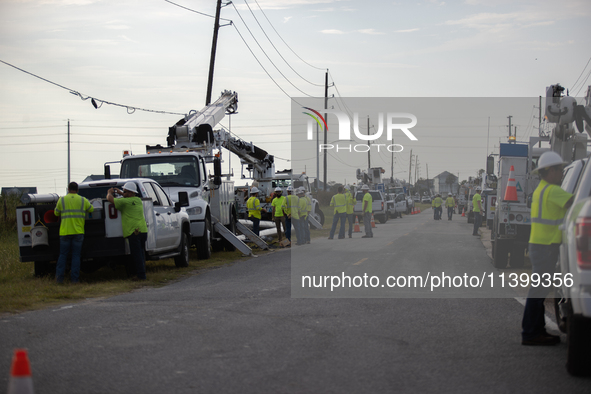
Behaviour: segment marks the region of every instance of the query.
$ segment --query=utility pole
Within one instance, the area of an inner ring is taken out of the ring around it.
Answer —
[[[509,131],[509,137],[511,137],[511,120],[512,116],[508,116],[509,122],[509,127],[508,125]]]
[[[369,172],[371,167],[370,150],[370,142],[369,139],[367,144],[368,146],[368,172]],[[367,124],[367,134],[369,137],[370,131],[370,119],[368,115]]]
[[[209,105],[211,102],[211,96],[212,90],[214,69],[217,41],[218,33],[220,25],[219,21],[220,17],[221,5],[221,0],[217,0],[216,12],[214,25],[214,29],[210,59],[207,91],[206,98],[206,105]]]
[[[538,126],[539,137],[543,136],[542,135],[541,120],[541,112],[542,98],[543,97],[539,96],[539,108],[538,106],[539,112],[539,128]],[[541,141],[539,141],[539,147],[541,147]]]
[[[413,158],[412,152],[412,148],[410,152],[409,165],[409,185],[412,184],[411,181],[411,177],[412,161],[412,156]]]
[[[415,183],[417,182],[418,178],[418,155],[415,155]]]
[[[426,165],[427,184],[428,189],[430,189],[429,177],[428,172],[428,162]]]
[[[67,142],[68,140],[67,147],[67,181],[68,185],[69,185],[71,181],[71,177],[70,152],[70,121],[68,118],[67,129]]]
[[[324,157],[324,191],[328,190],[327,189],[327,151],[325,148]],[[327,109],[328,99],[328,68],[325,74],[325,94],[324,107],[325,111]],[[324,145],[325,147],[328,143],[327,138],[328,140],[327,133],[327,129],[325,126],[324,133]],[[327,113],[325,113],[323,118],[327,119]]]

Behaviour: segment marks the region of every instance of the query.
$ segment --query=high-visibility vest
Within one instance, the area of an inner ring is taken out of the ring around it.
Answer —
[[[309,196],[305,196],[305,197],[307,201],[307,214],[309,215],[312,211],[312,202],[310,197]]]
[[[295,195],[291,194],[287,196],[287,213],[289,216],[290,214],[292,219],[294,219],[298,220],[300,217],[299,213],[300,207],[300,198],[297,196],[293,196]]]
[[[455,202],[453,198],[454,197],[448,197],[446,200],[446,207],[453,207],[455,206]]]
[[[283,195],[279,197],[275,197],[272,201],[272,207],[274,207],[274,217],[280,217],[284,216],[284,211],[287,211],[286,203],[286,199]]]
[[[60,197],[54,210],[55,215],[61,217],[60,230],[60,236],[82,234],[84,234],[84,227],[86,215],[86,212],[93,212],[94,208],[87,199],[75,193],[68,193],[66,196]]]
[[[256,218],[261,219],[261,213],[260,202],[258,198],[254,196],[252,196],[247,200],[247,204],[248,216],[251,217],[251,216]]]
[[[439,207],[441,206],[443,201],[442,200],[440,197],[436,197],[433,202],[433,203],[435,207]]]
[[[346,199],[344,194],[339,193],[339,194],[334,195],[331,200],[330,205],[332,207],[334,207],[334,213],[346,213],[347,209],[347,204]]]
[[[560,224],[562,224],[566,210],[565,206],[572,196],[572,195],[556,185],[550,184],[546,181],[542,180],[534,192],[532,199],[531,214],[531,220],[530,243],[547,245],[554,244],[558,244],[562,242],[562,233],[559,229]]]
[[[473,197],[473,201],[472,199],[473,205],[473,212],[480,212],[480,208],[479,207],[478,202],[481,201],[481,195],[478,193],[476,193]]]
[[[365,212],[372,213],[373,211],[373,199],[371,195],[372,194],[368,192],[364,194],[362,201],[362,211]],[[364,210],[365,201],[367,201],[367,205]]]
[[[308,202],[306,198],[305,197],[301,197],[300,199],[299,197],[299,209],[298,214],[299,212],[300,219],[306,218],[308,214]]]
[[[347,207],[346,212],[348,214],[353,214],[354,212],[355,200],[354,200],[350,191],[347,191],[345,194]]]

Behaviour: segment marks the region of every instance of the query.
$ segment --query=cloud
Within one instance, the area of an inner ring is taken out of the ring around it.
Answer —
[[[337,35],[341,34],[345,34],[346,33],[340,30],[334,29],[326,29],[326,30],[319,31],[324,34],[333,34]]]
[[[376,35],[381,35],[386,33],[379,32],[372,28],[368,29],[361,29],[356,31],[363,34]]]
[[[395,33],[407,33],[417,31],[421,29],[418,28],[414,28],[410,29],[400,30],[395,31]]]
[[[287,17],[284,17],[283,19],[283,23],[286,23],[293,17],[291,16]]]
[[[263,10],[278,9],[285,9],[297,7],[299,6],[332,4],[347,0],[258,0],[258,4]],[[246,8],[246,6],[242,4],[237,4],[237,8],[242,9]]]

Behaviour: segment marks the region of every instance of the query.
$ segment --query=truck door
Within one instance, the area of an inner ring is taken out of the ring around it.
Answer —
[[[143,185],[149,198],[151,198],[153,202],[153,215],[154,229],[149,229],[148,238],[149,236],[148,245],[154,245],[154,251],[158,252],[168,248],[170,240],[168,239],[170,230],[170,219],[165,206],[163,207],[159,199],[159,197],[153,186],[153,182],[144,182]]]
[[[168,196],[158,184],[152,182],[152,185],[158,196],[161,205],[158,208],[162,210],[162,215],[166,215],[166,243],[167,247],[177,247],[181,241],[179,235],[181,232],[181,224],[179,220],[179,216],[175,210],[174,206]]]

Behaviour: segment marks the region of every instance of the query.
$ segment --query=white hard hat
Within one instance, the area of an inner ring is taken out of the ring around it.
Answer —
[[[252,187],[250,191],[250,195],[251,194],[259,193],[259,189],[256,187]]]
[[[452,196],[452,193],[448,193],[448,196]]]
[[[482,190],[480,186],[477,186],[475,190],[477,191],[481,191]]]
[[[286,190],[289,191],[293,191],[293,190],[292,186],[288,186]]]
[[[274,191],[277,192],[282,192],[282,189],[280,187],[276,187]]]
[[[296,194],[305,194],[305,192],[302,188],[298,188],[297,190],[296,188]]]
[[[137,187],[135,183],[133,182],[127,182],[122,186],[123,190],[126,190],[135,193],[137,193]]]
[[[369,186],[364,184],[361,189],[362,190],[369,190]]]
[[[547,168],[559,165],[564,165],[565,163],[557,152],[549,151],[544,153],[540,157],[538,161],[538,165],[535,171],[545,168]]]

